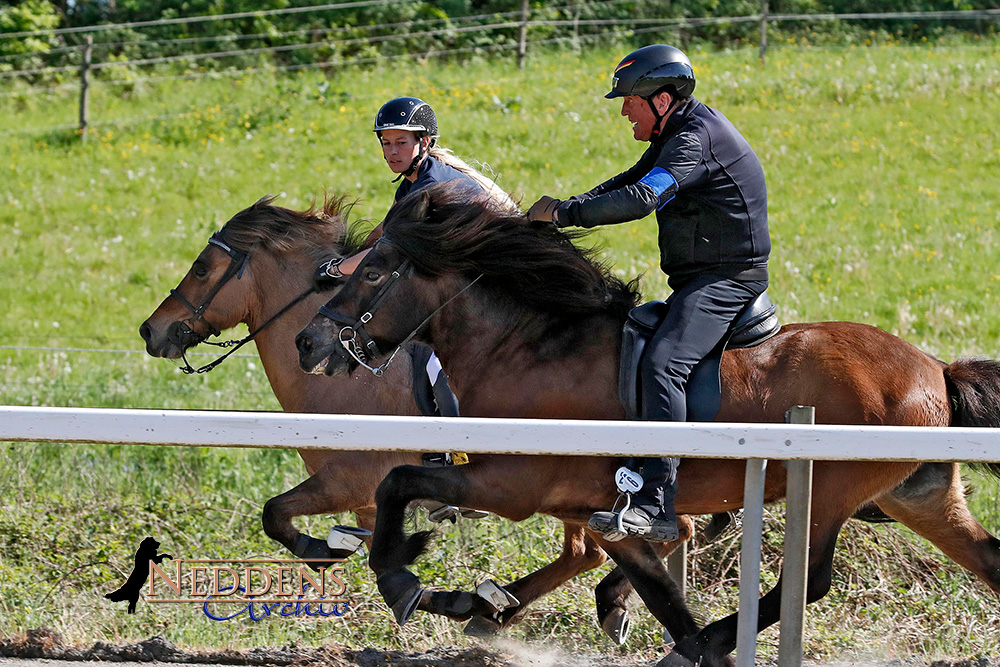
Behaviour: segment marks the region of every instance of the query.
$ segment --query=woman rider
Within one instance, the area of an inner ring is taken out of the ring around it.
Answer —
[[[458,180],[463,180],[475,185],[488,195],[496,205],[516,211],[520,210],[510,198],[496,183],[467,164],[448,149],[436,146],[438,127],[436,115],[431,106],[419,98],[411,97],[399,97],[386,102],[377,112],[373,130],[379,139],[386,162],[391,170],[399,176],[393,182],[401,180],[394,197],[394,203],[400,201],[406,195],[436,183]],[[366,247],[372,246],[382,233],[381,222],[366,239]]]
[[[476,191],[486,193],[492,205],[520,214],[520,209],[496,183],[473,168],[445,148],[436,146],[438,127],[436,115],[429,103],[415,97],[399,97],[386,102],[376,114],[373,130],[380,142],[384,159],[399,183],[394,198],[394,204],[407,195],[436,183],[460,180],[468,182]],[[414,368],[414,395],[422,412],[429,416],[459,416],[458,400],[451,391],[439,360],[430,348],[421,344],[414,344],[410,350]],[[448,506],[430,508],[430,518],[435,521],[453,519],[460,512],[468,518],[480,518],[488,513]],[[467,455],[460,453],[433,453],[424,455],[425,465],[445,465],[467,462]],[[337,265],[340,275],[348,275],[358,266],[366,254],[366,250]],[[370,249],[382,235],[382,223],[378,224],[365,240],[364,247]]]

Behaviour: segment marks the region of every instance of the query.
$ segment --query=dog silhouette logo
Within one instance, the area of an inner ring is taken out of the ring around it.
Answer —
[[[129,600],[127,613],[134,614],[141,590],[147,580],[150,570],[150,562],[161,564],[164,559],[172,559],[171,554],[157,554],[160,543],[150,536],[143,539],[135,553],[133,568],[125,583],[119,588],[113,592],[105,594],[105,598],[115,602]]]

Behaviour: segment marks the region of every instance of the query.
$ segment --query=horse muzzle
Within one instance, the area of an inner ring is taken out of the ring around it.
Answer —
[[[153,357],[175,359],[180,358],[185,351],[201,342],[202,338],[188,327],[184,322],[177,321],[173,322],[164,330],[157,330],[148,319],[139,328],[139,334],[146,343],[146,353]]]
[[[332,343],[323,341],[322,337],[318,338],[311,335],[308,328],[296,337],[295,343],[299,353],[300,369],[307,374],[312,374],[332,376],[345,372],[351,372],[357,365],[340,342],[335,339]]]

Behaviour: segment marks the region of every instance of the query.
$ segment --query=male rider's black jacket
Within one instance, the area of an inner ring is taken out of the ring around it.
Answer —
[[[669,283],[675,290],[696,275],[710,273],[741,280],[766,280],[770,243],[767,221],[766,185],[761,164],[750,146],[723,114],[691,98],[671,114],[662,131],[633,167],[584,194],[573,197],[558,206],[559,226],[591,227],[639,219],[656,210],[662,270],[669,276]]]

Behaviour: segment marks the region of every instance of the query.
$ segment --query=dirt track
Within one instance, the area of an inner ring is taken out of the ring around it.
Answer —
[[[334,667],[633,667],[649,662],[583,654],[569,654],[539,646],[500,641],[489,647],[441,647],[418,653],[372,649],[354,650],[338,647],[285,647],[259,648],[237,651],[183,651],[166,639],[158,636],[133,644],[110,644],[99,641],[90,647],[65,646],[57,634],[45,629],[29,631],[26,636],[0,640],[0,667],[58,667],[66,661],[96,665],[110,662],[130,666],[158,664],[211,666],[220,665],[254,665],[280,667],[288,665],[327,665]],[[1000,659],[983,659],[978,660],[938,661],[931,663],[913,660],[863,661],[823,663],[822,667],[1000,667]]]

